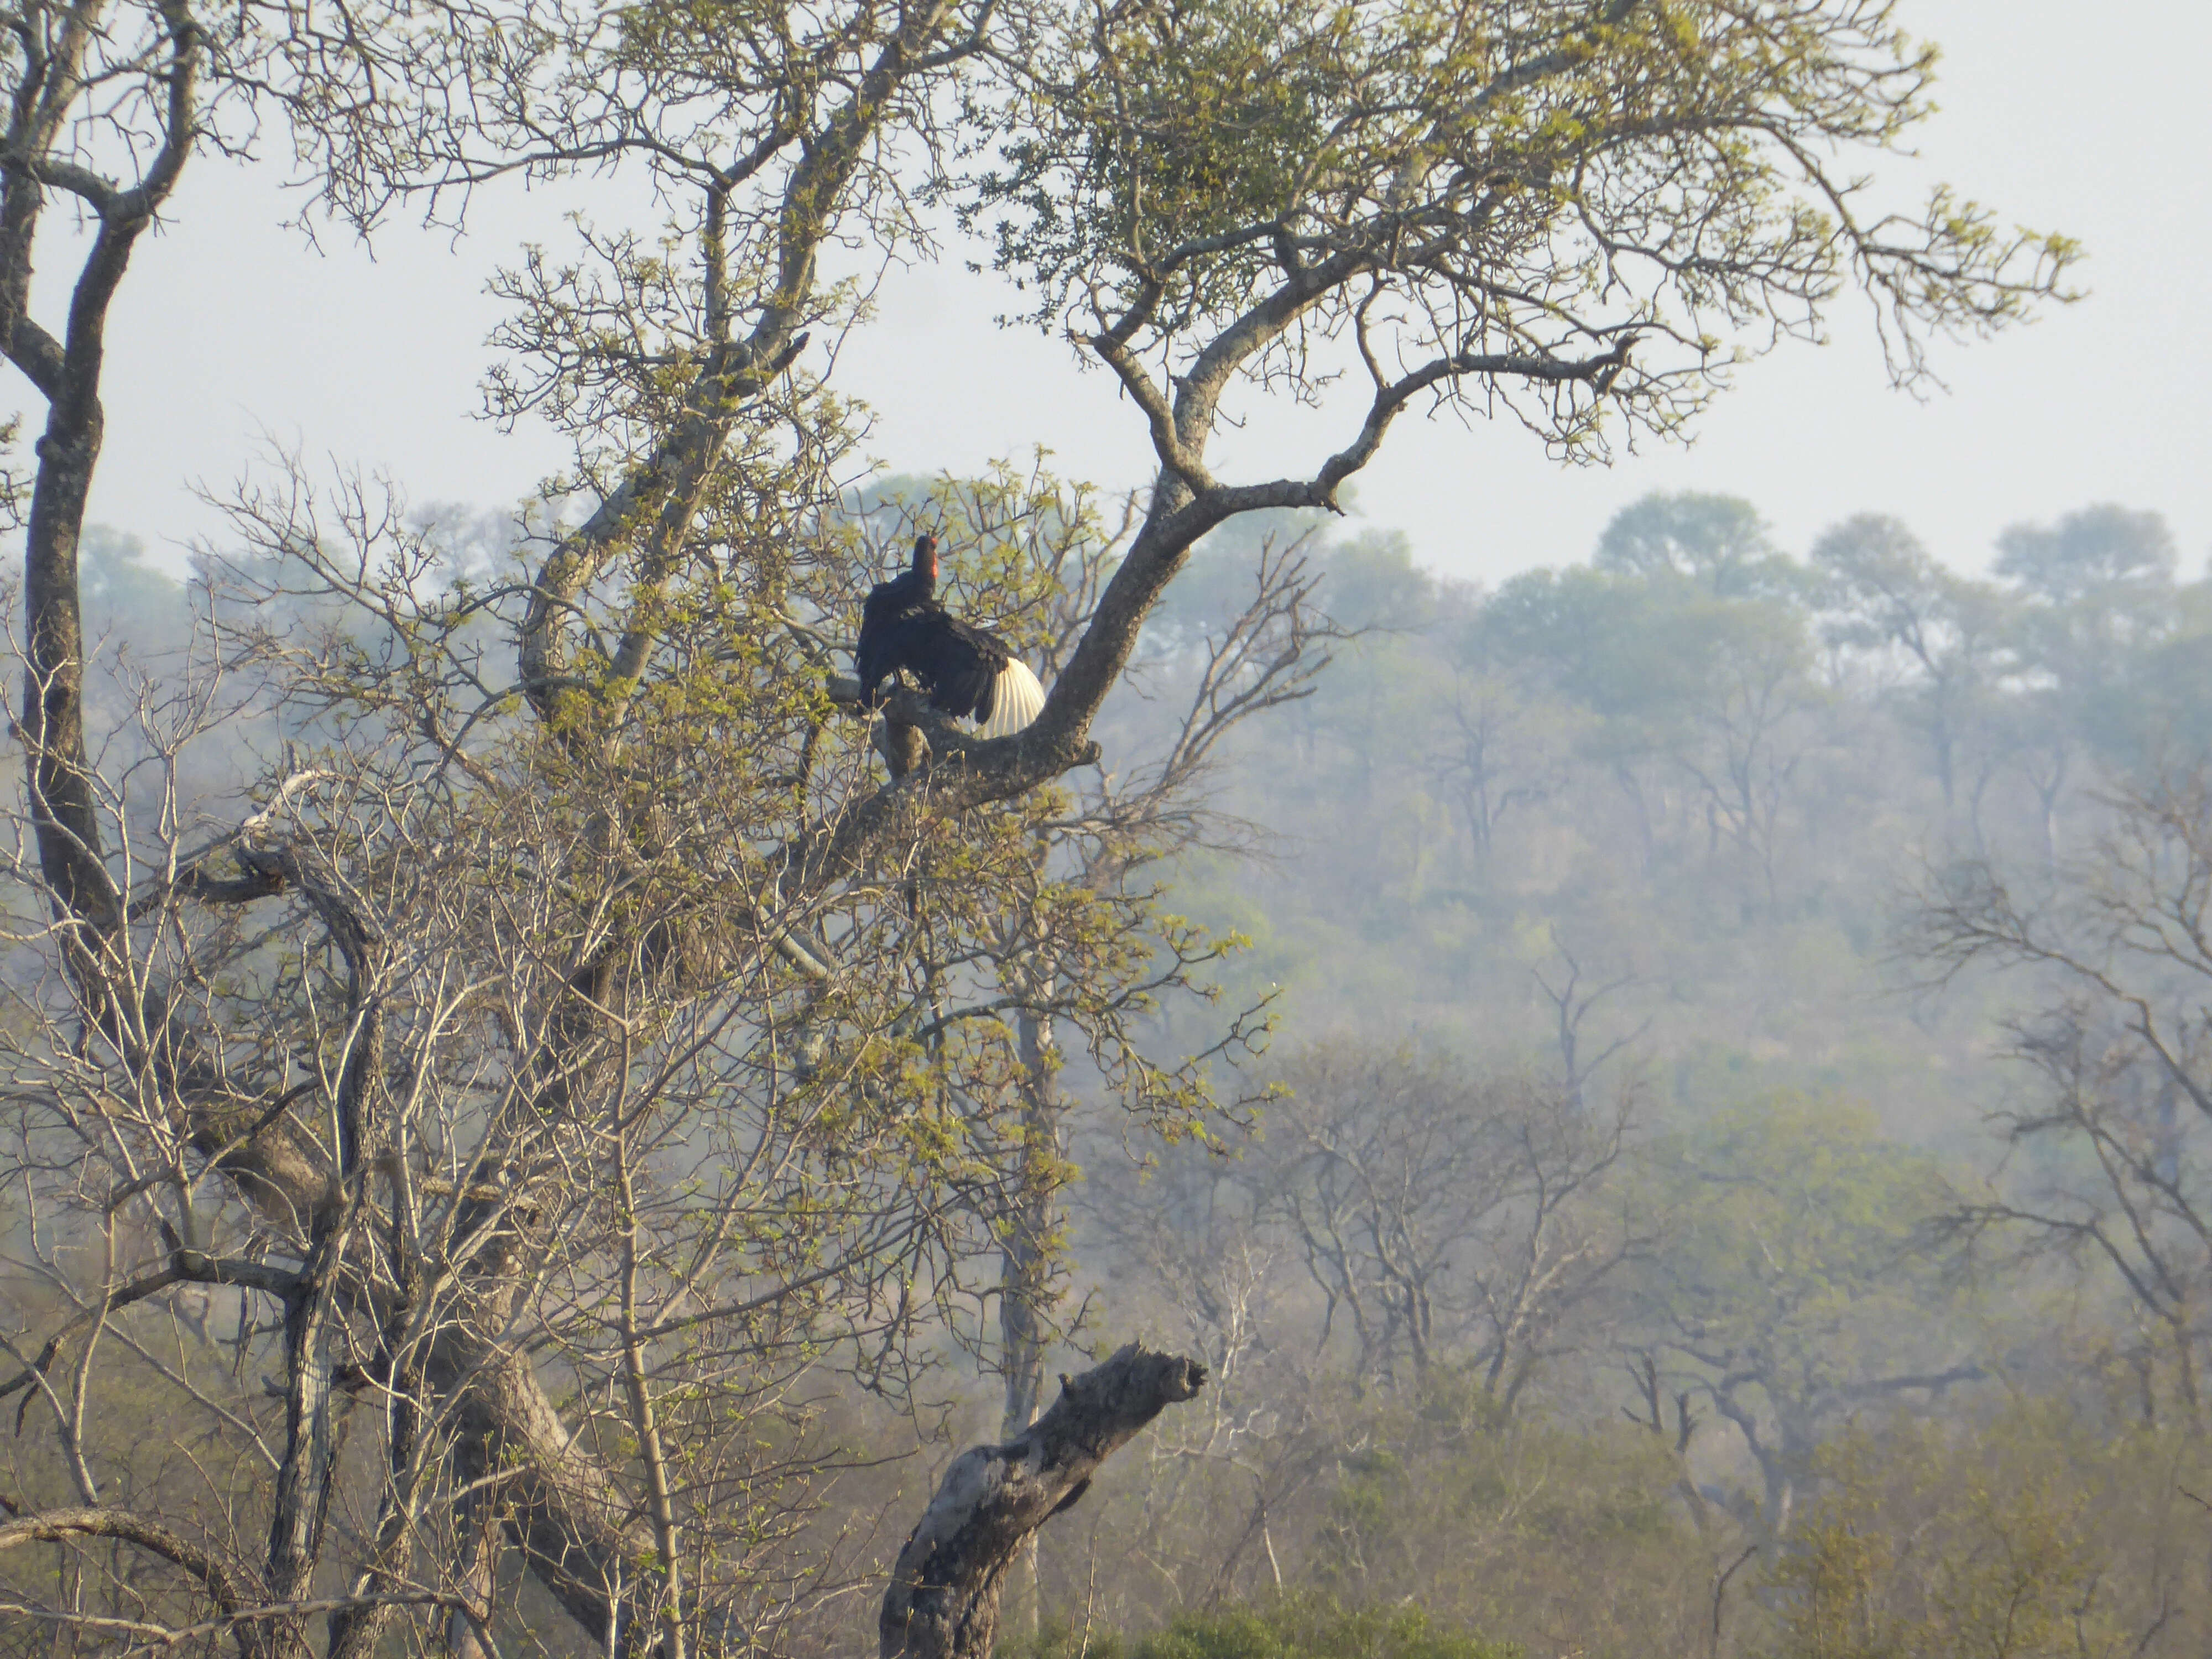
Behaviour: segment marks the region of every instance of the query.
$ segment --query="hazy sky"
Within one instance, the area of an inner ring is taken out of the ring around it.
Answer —
[[[2087,245],[2087,301],[1992,343],[1942,349],[1936,364],[1951,389],[1923,404],[1887,390],[1878,355],[1853,313],[1829,348],[1790,347],[1749,368],[1708,416],[1693,447],[1623,458],[1610,469],[1560,469],[1517,426],[1401,422],[1358,489],[1365,520],[1404,530],[1425,562],[1489,581],[1529,565],[1583,557],[1610,514],[1650,489],[1705,489],[1749,496],[1796,550],[1834,520],[1863,509],[1899,514],[1945,558],[1976,567],[2002,526],[2106,499],[2166,514],[2193,575],[2212,551],[2212,383],[2201,291],[2212,264],[2212,105],[2200,82],[2212,51],[2212,9],[2172,0],[1901,0],[1907,27],[1942,45],[1942,111],[1919,144],[1933,171],[2019,222],[2072,234]],[[403,228],[381,234],[374,249],[305,250],[260,176],[203,160],[186,174],[172,224],[141,251],[116,305],[109,359],[107,435],[92,517],[171,547],[216,529],[190,485],[224,486],[252,468],[266,438],[396,477],[415,501],[507,504],[562,458],[550,433],[501,434],[472,416],[497,308],[482,292],[488,271],[531,235],[558,245],[560,198],[508,196],[462,241]],[[1148,475],[1142,423],[1102,373],[1076,373],[1067,348],[1032,331],[994,328],[1006,292],[960,268],[957,246],[949,267],[896,272],[882,289],[880,317],[840,360],[836,383],[875,407],[874,451],[898,471],[964,470],[1048,445],[1063,474],[1125,488]],[[1217,445],[1219,474],[1239,478],[1328,452],[1345,427],[1269,413]]]

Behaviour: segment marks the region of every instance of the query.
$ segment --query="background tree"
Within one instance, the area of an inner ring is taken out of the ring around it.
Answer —
[[[1916,720],[1924,730],[1946,809],[1954,806],[1962,763],[1974,774],[1976,815],[1995,758],[1985,728],[2001,682],[2013,668],[2010,609],[1993,585],[1957,575],[1939,565],[1906,526],[1892,518],[1859,514],[1823,533],[1810,552],[1814,565],[1830,582],[1828,639],[1867,653],[1893,649],[1904,659],[1915,685]],[[1969,745],[1980,751],[1968,762]]]
[[[1774,545],[1771,531],[1749,501],[1716,494],[1686,492],[1650,495],[1615,515],[1603,532],[1590,561],[1597,570],[1641,577],[1649,582],[1677,577],[1717,598],[1757,597],[1795,587],[1795,567]]]
[[[1925,894],[1910,934],[1928,968],[1949,976],[1981,964],[2008,970],[2021,984],[2008,1054],[2025,1067],[2025,1083],[1992,1110],[1992,1129],[2018,1159],[2012,1178],[1959,1206],[1953,1224],[1964,1237],[2000,1253],[2054,1256],[2120,1293],[2110,1335],[2138,1376],[2143,1415],[2173,1410],[2195,1421],[2203,1410],[2205,1307],[2212,1267],[2204,1248],[2207,1115],[2212,1115],[2206,991],[2212,964],[2204,947],[2207,881],[2212,878],[2212,780],[2201,769],[2147,783],[2117,799],[2114,821],[2087,852],[2047,884],[1986,861],[1958,866]]]
[[[1646,1199],[1662,1232],[1639,1304],[1650,1332],[1644,1339],[1690,1393],[1737,1430],[1758,1470],[1761,1487],[1746,1519],[1771,1550],[1788,1531],[1825,1429],[1853,1410],[1911,1391],[1942,1390],[1976,1376],[1959,1328],[1945,1317],[1942,1264],[1923,1255],[1923,1231],[1942,1211],[1947,1195],[1939,1171],[1925,1159],[1880,1143],[1863,1115],[1802,1101],[1724,1116],[1653,1149]]]
[[[1548,689],[1542,665],[1514,651],[1486,607],[1468,606],[1468,615],[1448,612],[1431,625],[1443,636],[1450,690],[1439,696],[1450,718],[1438,735],[1433,763],[1437,774],[1453,781],[1477,863],[1486,869],[1498,826],[1508,813],[1541,803],[1562,785],[1565,753],[1575,746],[1578,735],[1574,714],[1545,695]]]
[[[1287,1097],[1273,1115],[1271,1156],[1279,1172],[1274,1205],[1322,1299],[1316,1347],[1348,1341],[1351,1375],[1364,1384],[1411,1383],[1444,1360],[1467,1367],[1498,1413],[1510,1413],[1539,1367],[1571,1340],[1571,1322],[1641,1246],[1595,1199],[1601,1183],[1620,1158],[1631,1121],[1629,1096],[1602,1108],[1577,1102],[1560,1089],[1513,1079],[1468,1079],[1443,1056],[1354,1050],[1310,1051],[1284,1073]]]

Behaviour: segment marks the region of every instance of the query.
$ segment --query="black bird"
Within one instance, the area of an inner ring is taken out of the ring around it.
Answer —
[[[937,541],[926,533],[916,540],[911,568],[900,576],[874,586],[865,602],[855,657],[863,705],[873,708],[882,701],[884,680],[902,669],[915,676],[933,707],[947,714],[975,720],[985,737],[1007,736],[1030,725],[1042,708],[1045,695],[1038,680],[998,635],[952,617],[936,599]]]

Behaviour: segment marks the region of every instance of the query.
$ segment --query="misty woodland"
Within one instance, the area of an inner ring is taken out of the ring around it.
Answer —
[[[2154,513],[2098,503],[1958,550],[1870,514],[1783,547],[1752,500],[1655,495],[1494,591],[1445,583],[1357,519],[1358,476],[1401,425],[1443,418],[1504,464],[1571,465],[1681,439],[1753,361],[1872,315],[1864,374],[1922,389],[1942,356],[2069,300],[2074,246],[1946,188],[1912,200],[1893,175],[1929,108],[1934,58],[1878,0],[648,0],[606,9],[562,0],[1,0],[0,329],[19,408],[1,489],[16,665],[0,988],[0,1655],[880,1655],[885,1659],[1782,1659],[2197,1656],[2212,1633],[2212,603]],[[370,236],[525,191],[553,229],[507,262],[482,374],[487,419],[557,431],[572,459],[527,501],[411,507],[405,485],[265,457],[185,568],[86,521],[102,450],[110,313],[185,178],[242,166],[310,235]],[[1019,456],[978,477],[917,477],[874,453],[835,366],[869,349],[866,276],[892,259],[994,268],[1152,447],[1152,477],[1090,485]],[[1333,435],[1284,473],[1218,471],[1212,441],[1255,408],[1298,402]]]

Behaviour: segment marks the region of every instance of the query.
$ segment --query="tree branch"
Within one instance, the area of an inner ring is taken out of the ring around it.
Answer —
[[[125,1541],[166,1559],[197,1580],[225,1617],[233,1619],[256,1600],[252,1586],[211,1554],[155,1521],[121,1508],[88,1506],[44,1511],[0,1525],[0,1553],[26,1543],[57,1543],[88,1536]],[[246,1626],[238,1626],[234,1632],[243,1659],[257,1659],[262,1645]]]

